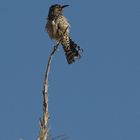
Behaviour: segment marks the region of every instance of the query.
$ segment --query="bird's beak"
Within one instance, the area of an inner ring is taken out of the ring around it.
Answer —
[[[70,5],[64,5],[63,4],[62,9],[69,6]]]

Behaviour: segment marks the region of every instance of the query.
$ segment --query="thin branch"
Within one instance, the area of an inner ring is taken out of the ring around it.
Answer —
[[[62,36],[59,41],[54,47],[52,52],[51,53],[49,57],[47,66],[44,79],[43,88],[43,116],[40,120],[40,135],[38,139],[39,140],[47,140],[48,136],[48,124],[49,120],[48,105],[48,80],[51,64],[52,60],[54,55],[58,48],[58,47],[62,40],[64,35],[66,32],[68,28],[68,26],[65,30],[65,31],[62,35]]]

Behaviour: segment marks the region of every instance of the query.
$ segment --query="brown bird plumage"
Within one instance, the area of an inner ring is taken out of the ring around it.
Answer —
[[[80,54],[82,50],[78,45],[71,40],[69,30],[70,25],[69,24],[67,20],[64,16],[63,13],[63,9],[69,5],[60,6],[62,5],[56,4],[54,5],[52,5],[49,9],[48,20],[45,28],[47,31],[51,39],[53,39],[57,41],[58,41],[62,40],[61,41],[60,43],[62,44],[66,57],[68,64],[74,63],[76,58],[80,58],[81,56],[81,54]]]

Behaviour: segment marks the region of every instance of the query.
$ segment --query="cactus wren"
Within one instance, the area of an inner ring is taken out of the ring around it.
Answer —
[[[63,47],[68,64],[71,64],[76,61],[75,60],[76,58],[80,58],[81,56],[81,54],[80,54],[82,50],[78,45],[71,40],[69,32],[69,28],[70,26],[67,20],[64,16],[63,13],[63,9],[68,6],[70,5],[62,5],[64,6],[57,4],[54,5],[52,5],[49,9],[48,17],[47,20],[48,20],[46,25],[45,28],[45,29],[48,33],[51,39],[53,39],[59,42],[60,40],[60,42]]]

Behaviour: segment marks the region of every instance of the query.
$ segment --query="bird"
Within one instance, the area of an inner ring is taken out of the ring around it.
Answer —
[[[48,33],[49,37],[57,42],[60,42],[63,48],[68,64],[71,64],[75,62],[75,60],[81,58],[81,54],[83,51],[83,49],[82,49],[71,39],[70,34],[70,25],[67,19],[64,15],[64,8],[69,6],[70,5],[65,5],[55,4],[50,6],[48,14],[47,21],[45,28],[45,29]]]

